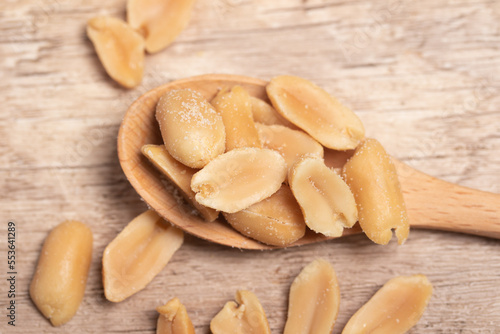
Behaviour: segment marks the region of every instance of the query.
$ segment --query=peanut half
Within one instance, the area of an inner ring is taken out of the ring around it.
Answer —
[[[252,109],[250,100],[250,96],[247,91],[240,86],[235,86],[229,92],[221,91],[211,102],[217,111],[222,117],[226,134],[226,151],[242,147],[261,147],[258,133],[256,129],[252,115]]]
[[[174,159],[167,151],[164,145],[144,145],[141,150],[143,154],[147,157],[152,164],[172,181],[180,190],[185,199],[191,203],[200,213],[204,218],[206,220],[211,222],[218,218],[219,212],[211,208],[209,208],[198,203],[195,199],[195,193],[192,191],[190,186],[192,177],[198,170],[186,166]]]
[[[146,38],[146,50],[150,53],[158,52],[172,43],[178,35],[182,32],[189,22],[194,0],[128,0],[127,5],[127,19],[129,24]]]
[[[191,182],[191,188],[196,194],[195,199],[201,204],[223,212],[232,213],[242,210],[270,196],[279,189],[286,176],[286,163],[279,153],[268,149],[252,148],[239,148],[220,155],[209,163],[194,175]]]
[[[281,125],[286,126],[292,128],[296,128],[294,125],[284,118],[270,105],[266,102],[258,98],[251,96],[250,99],[252,109],[253,121],[261,123],[267,125]]]
[[[50,320],[53,326],[59,326],[70,320],[76,313],[83,298],[92,255],[92,245],[93,239],[91,230],[85,224],[75,221],[66,221],[57,226],[50,232],[43,245],[35,274],[30,285],[30,297],[43,315]]]
[[[103,278],[104,292],[107,299],[113,302],[119,302],[141,290],[164,268],[172,256],[183,243],[183,232],[167,223],[152,210],[148,210],[132,220],[105,249],[102,260],[103,268]]]
[[[185,307],[178,298],[173,298],[164,305],[156,308],[159,315],[157,323],[157,327],[156,334],[195,334],[194,327],[188,315]]]
[[[302,213],[289,187],[283,184],[280,189],[271,196],[239,212],[223,215],[232,227],[244,235],[248,236],[263,243],[276,246],[287,246],[304,236],[306,227]]]
[[[144,62],[144,38],[123,21],[119,19],[111,17],[99,16],[88,21],[87,30],[87,35],[94,45],[98,56],[106,71],[111,78],[126,88],[132,88],[138,85],[141,81],[143,76]]]
[[[288,175],[288,179],[291,189],[301,208],[307,225],[312,230],[323,234],[330,237],[338,237],[342,235],[343,229],[352,227],[356,222],[358,216],[355,199],[348,186],[337,173],[327,167],[321,159],[310,157],[303,157],[291,168]]]
[[[294,124],[308,133],[319,142],[326,147],[339,150],[354,149],[364,137],[364,128],[359,118],[348,108],[343,105],[335,98],[331,96],[325,91],[308,80],[292,76],[279,76],[272,79],[266,88],[269,97],[273,105],[281,115]]]
[[[392,229],[394,229],[400,245],[407,239],[409,232],[409,224],[404,201],[395,167],[390,158],[380,143],[374,139],[367,139],[356,149],[355,153],[343,167],[343,176],[355,197],[359,214],[359,223],[365,234],[374,242],[380,244],[387,244],[392,237]]]
[[[405,333],[416,324],[423,314],[432,294],[432,286],[425,275],[414,275],[397,277],[390,280],[364,305],[356,312],[348,322],[342,333],[345,334],[361,334],[365,333],[380,334],[390,333],[392,334]]]
[[[337,278],[334,270],[330,263],[321,259],[317,259],[306,266],[294,280],[290,289],[288,316],[284,331],[284,334],[330,334],[333,328],[338,314],[340,301],[340,293]]]
[[[249,291],[239,290],[236,294],[236,303],[232,301],[226,303],[224,307],[212,320],[210,324],[210,328],[213,334],[270,334],[270,328],[264,310],[255,294]]]
[[[161,97],[157,105],[156,112],[156,116],[165,145],[168,151],[175,159],[192,168],[200,168],[204,166],[211,160],[225,151],[225,130],[222,118],[208,101],[199,93],[188,89],[187,89],[182,90],[173,90],[166,93]]]

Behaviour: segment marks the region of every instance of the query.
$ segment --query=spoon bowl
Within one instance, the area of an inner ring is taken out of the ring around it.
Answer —
[[[219,90],[239,85],[245,88],[253,96],[267,100],[265,88],[267,82],[257,79],[243,76],[210,74],[171,82],[153,89],[140,97],[130,106],[121,124],[118,136],[118,155],[121,166],[128,180],[145,202],[167,220],[181,229],[200,238],[224,245],[245,249],[269,249],[280,248],[260,243],[241,234],[235,230],[220,217],[213,222],[207,222],[196,213],[193,208],[180,200],[176,190],[141,153],[141,147],[146,144],[162,144],[162,138],[155,117],[156,104],[163,94],[174,89],[192,89],[198,91],[210,101]],[[411,227],[445,230],[486,236],[500,239],[500,195],[466,188],[437,179],[422,173],[394,159],[407,207]],[[353,152],[339,152],[325,149],[325,163],[331,167],[341,167]],[[302,245],[332,239],[308,230],[305,236],[288,247]],[[356,224],[353,228],[344,230],[344,236],[360,233],[362,229]]]

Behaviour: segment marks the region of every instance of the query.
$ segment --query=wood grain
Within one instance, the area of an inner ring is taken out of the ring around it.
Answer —
[[[267,313],[273,333],[280,333],[286,320],[288,286],[303,266],[318,256],[333,262],[340,283],[341,307],[334,333],[340,333],[347,320],[383,283],[395,275],[426,274],[434,285],[434,295],[423,317],[411,333],[496,333],[500,327],[500,246],[498,240],[445,232],[413,230],[407,243],[399,248],[394,241],[386,247],[376,246],[360,235],[308,246],[270,252],[240,251],[189,237],[164,270],[145,290],[120,304],[108,303],[103,296],[100,259],[104,248],[124,226],[146,207],[124,176],[117,161],[116,142],[118,128],[127,107],[144,92],[172,80],[209,73],[241,74],[266,80],[277,74],[292,74],[311,79],[355,110],[363,121],[369,135],[378,138],[392,155],[427,174],[467,187],[500,193],[500,24],[500,2],[491,0],[356,1],[322,0],[197,0],[190,25],[167,50],[146,58],[146,75],[140,88],[127,91],[112,82],[104,72],[91,45],[84,35],[86,21],[98,13],[124,17],[125,0],[19,0],[0,3],[0,183],[0,218],[3,231],[0,236],[0,309],[5,310],[7,300],[6,221],[17,222],[17,328],[7,327],[4,314],[0,323],[0,333],[74,333],[119,332],[154,333],[157,315],[154,308],[176,295],[186,306],[198,333],[209,333],[208,322],[239,287],[253,290],[259,297]],[[94,255],[85,298],[76,316],[62,328],[54,329],[36,310],[27,293],[41,246],[49,230],[66,218],[85,221],[94,232]]]

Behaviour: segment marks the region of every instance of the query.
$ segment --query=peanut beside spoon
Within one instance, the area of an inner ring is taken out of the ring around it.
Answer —
[[[210,99],[221,89],[239,85],[247,89],[253,96],[266,99],[265,81],[243,76],[209,74],[176,81],[158,87],[144,94],[130,106],[121,124],[118,136],[118,153],[121,166],[130,183],[144,200],[163,217],[185,231],[196,236],[216,243],[244,249],[271,249],[276,247],[265,245],[241,235],[220,218],[212,222],[207,222],[197,215],[189,213],[165,187],[160,178],[160,174],[141,153],[141,147],[146,144],[162,144],[162,139],[154,116],[157,101],[168,90],[190,88],[199,92]],[[437,179],[422,173],[394,159],[398,172],[406,204],[411,227],[452,231],[496,238],[500,238],[500,195],[463,187]],[[342,166],[350,154],[330,151],[325,157],[326,164],[332,167]],[[327,237],[309,231],[305,236],[292,245],[301,245],[327,240]],[[345,230],[343,236],[360,233],[360,228],[356,225],[351,229]]]

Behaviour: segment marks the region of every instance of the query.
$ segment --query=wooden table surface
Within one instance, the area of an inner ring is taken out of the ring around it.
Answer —
[[[407,243],[399,247],[394,240],[387,246],[377,246],[361,235],[304,247],[268,252],[244,251],[212,244],[189,236],[164,270],[142,291],[118,305],[104,300],[101,276],[101,258],[104,248],[131,219],[148,208],[125,179],[117,159],[116,140],[119,124],[128,106],[145,91],[172,80],[207,73],[241,74],[266,79],[281,74],[292,74],[310,79],[338,97],[362,118],[369,136],[379,138],[390,154],[433,176],[473,188],[500,193],[500,2],[496,0],[355,0],[351,1],[263,0],[198,0],[189,26],[168,49],[147,57],[144,81],[137,89],[124,90],[107,77],[85,32],[86,21],[99,13],[125,17],[125,0],[1,0],[0,11],[0,297],[0,333],[155,333],[157,315],[155,307],[176,296],[185,304],[198,333],[209,333],[209,321],[240,288],[255,292],[264,306],[273,333],[281,333],[286,319],[288,287],[303,266],[320,256],[334,264],[341,287],[341,307],[334,333],[340,333],[350,316],[387,280],[397,275],[426,274],[434,285],[434,294],[422,319],[410,333],[497,333],[500,329],[500,241],[493,239],[445,232],[413,230]],[[60,328],[53,328],[29,299],[28,288],[44,238],[52,227],[68,218],[88,223],[94,233],[94,252],[85,297],[75,318]],[[7,221],[16,223],[16,327],[7,326]]]

